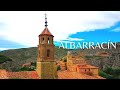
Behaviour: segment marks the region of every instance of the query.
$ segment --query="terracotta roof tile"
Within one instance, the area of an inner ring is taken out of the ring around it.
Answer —
[[[64,71],[59,71],[57,72],[58,76],[58,79],[105,79],[99,76],[97,76],[95,77],[84,74],[83,74],[76,72],[70,72],[66,70]]]
[[[11,78],[15,78],[28,79],[39,79],[39,77],[36,71],[22,71],[20,72],[8,72],[8,77]]]
[[[0,71],[0,79],[8,79],[7,72],[7,71],[3,69],[1,70]]]
[[[47,27],[42,31],[43,32],[39,35],[52,35],[53,36],[50,31],[49,31]]]
[[[91,65],[90,65],[77,65],[77,67],[82,68],[99,68]]]
[[[16,79],[14,78],[18,79],[16,78],[20,79],[18,78],[23,79],[39,79],[39,77],[36,71],[28,71],[14,72],[8,72],[5,70],[0,70],[0,79]],[[76,72],[70,72],[66,70],[64,71],[58,71],[57,73],[58,75],[58,79],[105,79],[105,78],[98,76],[93,76],[95,77],[84,74]]]

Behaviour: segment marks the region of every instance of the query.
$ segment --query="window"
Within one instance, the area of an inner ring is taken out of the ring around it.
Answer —
[[[48,48],[47,53],[47,57],[51,56],[50,55],[50,50]]]
[[[42,38],[42,45],[44,42],[44,38]]]
[[[50,44],[50,39],[48,37],[48,44]]]

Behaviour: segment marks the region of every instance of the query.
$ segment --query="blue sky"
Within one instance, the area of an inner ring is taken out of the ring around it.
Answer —
[[[7,40],[1,39],[0,40],[0,47],[3,48],[7,48],[5,49],[9,48],[8,49],[10,48],[15,49],[19,47],[20,48],[25,47],[25,46],[15,42]]]
[[[120,42],[120,37],[119,39],[120,33],[120,11],[65,11],[47,11],[48,23],[48,28],[53,35],[54,35],[54,44],[58,47],[61,41],[84,42],[101,42],[111,40],[109,41],[116,42]],[[45,11],[28,11],[24,12],[20,11],[0,11],[0,50],[12,49],[17,48],[36,47],[37,47],[38,43],[38,35],[43,31],[45,27],[44,26],[45,19],[44,18]]]
[[[115,42],[119,42],[120,40],[120,22],[118,22],[113,26],[108,28],[102,29],[95,29],[97,30],[86,32],[88,31],[84,32],[78,32],[75,34],[68,35],[70,36],[68,37],[75,38],[83,38],[85,42],[86,41],[91,42],[89,41],[98,42],[102,42],[110,40],[110,41]]]
[[[114,25],[108,28],[102,29],[95,29],[90,31],[78,32],[75,34],[71,34],[67,37],[70,38],[78,38],[79,39],[80,38],[84,40],[77,40],[79,41],[72,40],[73,41],[69,40],[62,40],[63,42],[64,48],[65,46],[65,45],[64,41],[71,42],[75,42],[77,46],[78,41],[79,42],[81,43],[84,42],[95,42],[93,43],[100,42],[98,43],[107,42],[120,42],[120,22],[116,22]],[[61,45],[62,46],[60,42],[55,42],[56,45],[59,46]],[[69,46],[67,46],[69,49],[70,45],[71,44],[66,44]]]

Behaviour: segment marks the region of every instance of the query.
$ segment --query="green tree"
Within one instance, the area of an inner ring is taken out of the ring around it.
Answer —
[[[114,77],[102,71],[99,71],[99,75],[107,79],[114,79]]]
[[[113,70],[110,66],[106,66],[104,70],[105,73],[112,75],[113,74]]]

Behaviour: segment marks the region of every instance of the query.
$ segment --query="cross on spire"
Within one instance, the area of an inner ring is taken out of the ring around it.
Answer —
[[[48,23],[47,20],[47,14],[45,12],[45,27],[49,26],[46,24]]]

